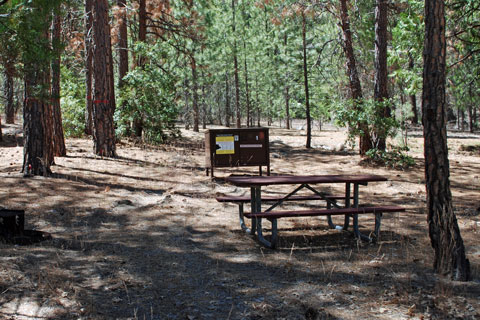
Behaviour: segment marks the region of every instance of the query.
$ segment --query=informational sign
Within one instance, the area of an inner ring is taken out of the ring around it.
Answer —
[[[234,142],[234,138],[233,134],[228,136],[216,136],[215,140],[216,144],[216,154],[233,154],[235,153]]]

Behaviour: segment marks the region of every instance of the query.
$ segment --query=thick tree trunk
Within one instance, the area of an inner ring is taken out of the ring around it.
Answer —
[[[374,97],[374,101],[381,103],[388,100],[388,80],[387,57],[387,42],[388,4],[388,0],[376,0],[375,17],[375,58]],[[380,150],[386,150],[386,133],[384,128],[376,128],[377,142],[377,148]],[[390,118],[390,106],[386,106],[378,111],[378,117]]]
[[[429,233],[434,253],[434,271],[443,275],[450,275],[451,279],[464,281],[468,280],[470,272],[469,262],[465,255],[465,250],[452,204],[452,197],[450,189],[448,151],[447,146],[445,89],[446,59],[445,18],[445,6],[443,0],[425,0],[425,30],[423,84],[422,104],[424,132],[425,168],[427,199]]]
[[[45,79],[40,75],[29,72],[25,84],[24,115],[24,154],[22,170],[25,176],[30,175],[40,175],[47,176],[51,174],[50,165],[51,162],[48,144],[52,142],[49,136],[49,131],[46,126],[46,119],[48,116],[49,105],[41,99],[34,97],[32,88],[39,80],[44,81]]]
[[[14,93],[14,80],[13,75],[14,71],[11,66],[5,66],[4,75],[4,93],[6,100],[5,108],[6,124],[13,124],[15,119]]]
[[[362,101],[363,97],[360,79],[358,75],[353,47],[352,35],[351,31],[347,4],[348,0],[340,0],[341,19],[340,24],[343,34],[343,48],[347,61],[347,72],[349,79],[349,84],[351,93],[351,97],[353,100],[354,108],[361,108]],[[364,132],[364,134],[360,136],[359,150],[361,155],[365,155],[368,150],[372,148],[372,142],[366,124],[359,121],[358,126],[360,130]]]
[[[86,91],[85,104],[86,102],[85,111],[85,134],[89,135],[93,135],[93,121],[92,117],[93,113],[92,97],[93,73],[93,7],[93,0],[85,0],[85,31],[84,35],[85,51],[85,79]]]
[[[53,144],[53,115],[52,108],[49,101],[50,90],[50,61],[44,56],[49,50],[49,34],[48,29],[50,25],[51,17],[51,13],[44,10],[39,4],[32,3],[30,5],[32,9],[32,14],[40,15],[45,17],[43,25],[33,25],[36,35],[33,46],[40,51],[33,55],[31,51],[24,55],[23,63],[25,72],[24,93],[24,156],[22,168],[23,175],[40,175],[47,176],[51,173],[50,166],[54,163]]]
[[[311,148],[311,138],[312,134],[311,121],[310,107],[309,96],[308,72],[307,63],[306,38],[306,19],[305,14],[306,13],[302,12],[302,33],[303,55],[303,67],[304,79],[305,101],[305,105],[306,109],[305,109],[307,125],[307,131],[306,148]]]
[[[66,156],[66,149],[63,128],[60,101],[60,72],[61,52],[59,48],[61,31],[61,17],[57,13],[54,17],[52,27],[52,40],[55,50],[55,57],[52,61],[51,71],[52,77],[51,98],[53,110],[53,140],[54,156]]]
[[[47,61],[33,61],[28,57],[24,62],[25,66],[24,101],[24,156],[22,168],[23,175],[40,175],[47,176],[51,174],[50,167],[54,160],[53,155],[52,130],[51,126],[52,122],[52,118],[51,107],[48,101],[48,90],[45,89],[40,93],[37,88],[48,88],[50,83],[49,66]],[[46,38],[39,40],[45,44],[49,34],[46,30],[42,36]],[[44,28],[48,28],[47,24]]]
[[[94,127],[93,133],[94,143],[94,151],[97,155],[109,157],[116,157],[115,134],[113,117],[114,109],[114,96],[112,92],[112,78],[113,74],[110,69],[111,65],[111,48],[110,29],[108,21],[108,4],[106,0],[98,0],[94,2],[93,19],[96,22],[93,24],[94,46],[93,58],[94,82],[93,119]]]

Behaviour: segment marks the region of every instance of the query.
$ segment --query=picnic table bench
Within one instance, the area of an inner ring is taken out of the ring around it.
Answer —
[[[303,176],[283,175],[281,176],[229,176],[226,181],[236,186],[250,188],[250,197],[242,196],[220,196],[215,199],[220,202],[230,202],[239,204],[239,211],[240,223],[242,230],[253,235],[257,234],[258,240],[267,247],[275,248],[278,238],[277,219],[284,218],[309,217],[314,216],[327,216],[329,227],[341,230],[348,230],[350,218],[352,216],[354,233],[358,238],[369,241],[375,241],[378,237],[380,229],[382,214],[389,212],[401,212],[406,210],[402,207],[396,206],[369,206],[363,207],[359,206],[359,185],[366,185],[370,182],[388,181],[386,177],[375,175],[315,175]],[[285,201],[306,201],[308,200],[322,200],[327,202],[326,208],[320,209],[273,211]],[[291,192],[282,197],[266,197],[261,195],[261,188],[271,185],[300,185]],[[373,238],[360,232],[358,224],[358,215],[373,214],[375,218],[375,228],[373,232]],[[331,184],[334,183],[345,183],[345,195],[333,195],[319,191],[311,186],[315,184]],[[263,236],[262,219],[270,220],[272,226],[270,242]],[[330,217],[336,215],[343,215],[345,218],[343,226],[335,225]],[[251,212],[244,213],[243,203],[251,203]],[[273,203],[268,209],[262,211],[262,202]],[[305,189],[312,192],[308,195],[297,195],[299,191]],[[251,228],[247,228],[244,219],[245,217],[251,219]],[[353,183],[353,198],[350,190]],[[339,200],[344,202],[343,206],[339,205]],[[350,201],[353,200],[353,207]]]

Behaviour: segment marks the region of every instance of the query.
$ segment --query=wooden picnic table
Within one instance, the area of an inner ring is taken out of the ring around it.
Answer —
[[[343,175],[290,175],[268,176],[231,176],[226,178],[227,182],[236,186],[250,188],[250,196],[251,212],[247,213],[240,209],[240,226],[246,232],[253,235],[257,234],[258,240],[267,247],[274,248],[278,238],[277,219],[288,217],[327,216],[329,227],[341,230],[348,229],[350,218],[352,216],[355,237],[373,242],[374,238],[360,233],[358,225],[358,214],[371,213],[375,215],[375,229],[374,234],[377,238],[380,227],[382,212],[395,212],[404,211],[404,207],[391,206],[359,207],[359,185],[366,185],[371,182],[378,182],[387,181],[387,177],[376,175],[357,175],[345,174]],[[301,210],[279,211],[273,210],[285,201],[300,199],[313,200],[319,199],[327,202],[327,209]],[[295,189],[284,196],[273,199],[269,197],[263,197],[263,201],[275,202],[267,209],[262,211],[262,188],[273,185],[298,185]],[[311,185],[324,184],[339,184],[345,184],[345,194],[340,197],[317,190]],[[263,235],[262,226],[262,218],[268,219],[272,225],[272,235],[269,242]],[[332,223],[331,215],[345,215],[344,226],[339,226]],[[298,192],[304,189],[310,190],[314,197],[298,196]],[[244,216],[252,220],[251,228],[246,227]],[[218,201],[226,202],[229,197],[218,197]],[[344,199],[344,205],[340,206],[338,202],[339,197]],[[231,202],[239,202],[239,197],[231,197]]]

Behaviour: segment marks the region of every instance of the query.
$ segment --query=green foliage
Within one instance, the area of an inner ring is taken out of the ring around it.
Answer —
[[[117,125],[117,135],[128,135],[131,122],[135,119],[143,119],[144,137],[147,142],[156,143],[163,143],[169,136],[178,134],[174,127],[176,119],[178,115],[178,108],[175,102],[175,78],[153,63],[151,62],[142,68],[138,67],[128,73],[124,78],[124,84],[121,89],[120,97],[117,109],[115,114],[115,118]],[[143,43],[135,48],[137,52],[140,51],[152,61],[161,61],[161,54],[164,50],[159,46],[153,46],[149,48]]]
[[[338,125],[349,128],[349,133],[348,140],[353,146],[355,143],[355,138],[366,134],[372,138],[374,147],[376,146],[380,139],[383,138],[393,137],[400,125],[393,117],[384,117],[384,109],[391,104],[391,101],[387,100],[383,102],[377,102],[371,99],[360,101],[355,102],[350,100],[348,105],[340,105],[336,111],[336,118],[335,120]],[[358,126],[359,122],[363,124],[363,126]]]
[[[403,147],[393,147],[387,151],[380,150],[376,148],[371,149],[366,152],[367,161],[375,164],[384,166],[395,169],[406,169],[414,165],[415,163],[414,159],[410,156],[406,154],[409,148]]]
[[[62,65],[61,70],[61,107],[64,132],[66,137],[80,137],[84,135],[85,129],[85,89],[84,82],[79,80],[76,74],[70,69]]]

